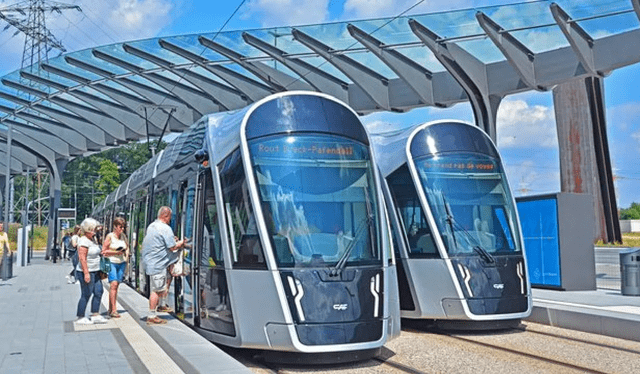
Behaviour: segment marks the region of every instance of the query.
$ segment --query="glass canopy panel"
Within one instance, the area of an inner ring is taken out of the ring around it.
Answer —
[[[320,57],[307,57],[301,59],[309,64],[339,79],[348,83],[351,83],[351,80],[347,77],[345,75],[324,59]]]
[[[567,12],[572,19],[578,19],[592,16],[600,14],[613,13],[632,9],[631,1],[627,0],[590,0],[586,1],[566,0],[554,0],[561,8]]]
[[[437,72],[446,70],[440,63],[432,52],[424,45],[419,46],[396,48],[397,51],[432,72]]]
[[[503,6],[478,9],[507,31],[526,27],[534,27],[544,25],[555,24],[553,16],[550,10],[550,6],[551,2],[547,1],[538,1],[534,2],[530,2]],[[473,19],[475,20],[475,14]]]
[[[127,42],[126,44],[155,56],[170,63],[179,65],[191,63],[192,62],[184,58],[161,47],[158,42],[159,38],[152,39],[148,39],[139,41]],[[158,65],[152,63],[151,66],[157,67]]]
[[[60,58],[52,59],[49,60],[48,64],[56,68],[60,69],[89,80],[93,81],[101,79],[102,77],[96,74],[89,72],[88,71],[67,63],[61,56]],[[67,55],[70,56],[75,56],[75,53]],[[52,76],[55,74],[51,74]]]
[[[459,41],[455,43],[484,63],[491,63],[505,60],[505,57],[491,40],[487,38],[480,39],[474,39]]]
[[[111,74],[118,75],[128,73],[130,72],[113,64],[108,63],[101,59],[95,58],[90,50],[84,50],[72,54],[71,56],[78,60],[82,61],[88,65],[104,70]]]
[[[197,33],[192,35],[186,35],[173,37],[164,39],[171,43],[196,55],[211,61],[227,61],[227,58],[219,54],[211,49],[207,48],[200,44],[198,40],[199,36]],[[211,34],[202,34],[209,39],[212,39],[214,37],[215,33]]]
[[[2,79],[29,87],[35,90],[37,90],[46,94],[57,92],[58,91],[50,87],[25,78],[21,78],[19,70],[2,77]],[[13,90],[16,94],[20,92],[21,96],[18,96],[27,100],[33,101],[39,98],[39,97],[35,95],[31,95],[31,98],[29,100],[29,93],[21,90],[16,90],[10,87],[7,87],[8,89]],[[37,75],[37,69],[33,70],[32,74]]]
[[[149,69],[153,69],[159,67],[153,63],[128,53],[124,51],[121,44],[112,44],[114,45],[103,46],[95,48],[96,51],[99,51],[134,65],[145,70]],[[111,63],[106,60],[102,63]]]
[[[621,14],[582,21],[578,21],[578,23],[592,38],[596,39],[604,37],[609,35],[622,33],[631,30],[638,29],[638,16],[633,12]]]
[[[37,68],[28,72],[34,75],[44,78],[63,85],[69,87],[73,87],[79,84],[78,82],[65,78],[55,74],[50,73],[42,69],[37,64]]]
[[[566,38],[558,26],[554,23],[553,25],[544,27],[511,32],[512,37],[513,36],[522,43],[530,50],[535,53],[539,53],[542,52],[570,46]]]

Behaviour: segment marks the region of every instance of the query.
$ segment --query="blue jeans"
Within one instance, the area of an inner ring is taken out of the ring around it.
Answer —
[[[77,317],[80,318],[84,317],[89,298],[93,295],[91,302],[91,313],[95,314],[99,312],[101,299],[103,292],[103,286],[99,275],[100,271],[90,272],[90,282],[86,284],[84,277],[84,273],[80,271],[76,271],[76,279],[80,281],[81,295],[77,309]]]
[[[72,262],[73,268],[70,273],[69,275],[75,277],[76,275],[76,268],[78,264],[79,260],[78,256],[77,251],[73,251],[71,255]]]

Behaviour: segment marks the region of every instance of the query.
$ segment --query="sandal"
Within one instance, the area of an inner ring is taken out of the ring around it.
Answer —
[[[165,305],[166,306],[158,306],[156,309],[157,312],[161,312],[172,313],[173,311],[174,310],[170,307]]]
[[[119,318],[122,316],[117,312],[111,312],[113,313],[109,313],[109,316],[112,318]]]
[[[147,318],[146,322],[148,326],[149,325],[160,325],[167,324],[167,321],[163,319],[156,316],[152,318]]]

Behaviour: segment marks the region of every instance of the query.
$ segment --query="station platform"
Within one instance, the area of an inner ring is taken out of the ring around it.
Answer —
[[[122,317],[118,319],[109,319],[106,324],[78,325],[74,323],[80,289],[78,284],[68,284],[65,277],[72,268],[71,261],[53,263],[44,260],[44,252],[35,252],[30,265],[23,267],[14,265],[12,278],[6,281],[0,281],[0,373],[74,373],[208,373],[212,372],[230,374],[251,373],[251,371],[171,315],[163,312],[158,315],[169,323],[159,326],[147,326],[145,319],[148,309],[148,301],[125,284],[120,286],[118,297],[118,310]],[[108,306],[108,292],[106,288],[102,298],[101,313],[106,318]],[[89,305],[86,314],[90,315]]]
[[[560,291],[534,288],[532,292],[533,296],[533,308],[531,316],[525,320],[529,321],[564,328],[631,340],[640,341],[640,296],[626,296],[614,290],[572,291]]]
[[[104,325],[79,326],[74,324],[76,307],[80,293],[78,284],[68,284],[65,277],[72,268],[69,261],[54,263],[44,260],[44,253],[37,252],[27,267],[14,266],[12,279],[0,282],[0,373],[173,373],[251,373],[251,371],[215,345],[206,340],[171,315],[159,314],[169,322],[161,326],[147,326],[144,318],[148,308],[148,301],[124,284],[119,291],[118,309],[123,318],[111,319]],[[615,291],[560,291],[533,289],[534,309],[529,321],[553,326],[639,341],[640,297],[624,296]],[[107,304],[107,291],[102,298],[101,313],[106,316]]]

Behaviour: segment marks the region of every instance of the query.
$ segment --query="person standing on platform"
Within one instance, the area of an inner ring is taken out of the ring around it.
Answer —
[[[101,248],[94,240],[95,230],[99,224],[94,218],[85,218],[81,224],[82,234],[78,242],[78,254],[79,262],[77,268],[76,277],[80,282],[81,295],[77,309],[77,324],[90,324],[107,323],[106,319],[99,314],[101,299],[103,292],[103,288],[100,276],[100,258]],[[86,307],[91,297],[91,311],[92,315],[90,319],[85,317]]]
[[[185,240],[177,240],[169,224],[171,220],[172,210],[166,206],[162,206],[158,212],[157,219],[147,227],[147,231],[142,244],[142,257],[146,274],[150,276],[149,314],[147,317],[147,325],[154,325],[167,324],[166,320],[160,318],[156,315],[157,311],[168,311],[166,308],[162,310],[157,310],[160,300],[167,296],[169,280],[171,276],[168,270],[169,266],[178,260],[178,251],[185,247]]]
[[[4,270],[3,266],[5,265],[4,262],[8,257],[12,255],[12,254],[8,237],[7,232],[4,231],[4,223],[0,221],[0,251],[3,251],[0,255],[0,273]],[[3,272],[3,274],[3,278],[5,276]]]
[[[111,265],[111,270],[108,275],[108,280],[110,285],[109,296],[109,316],[112,318],[120,318],[116,305],[118,288],[123,279],[129,253],[126,237],[124,233],[126,222],[124,218],[118,217],[113,220],[113,231],[106,236],[103,243],[102,255],[109,258]]]
[[[67,277],[68,283],[71,284],[79,282],[75,277],[76,273],[76,269],[78,264],[78,255],[77,250],[78,242],[80,238],[79,233],[81,229],[80,225],[75,225],[73,230],[73,234],[71,237],[70,259],[71,257],[73,267],[71,271]]]

